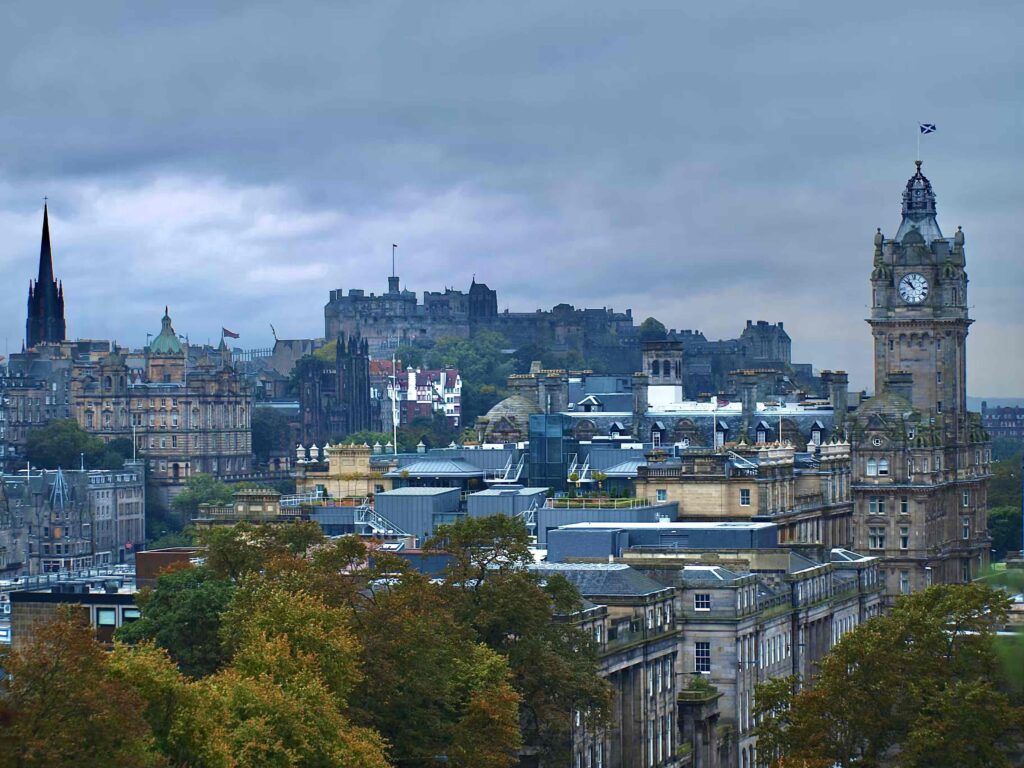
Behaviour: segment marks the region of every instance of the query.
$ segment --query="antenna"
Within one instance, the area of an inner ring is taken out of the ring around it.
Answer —
[[[395,266],[395,253],[397,248],[397,244],[392,244],[392,272],[391,277],[395,277],[396,273]]]

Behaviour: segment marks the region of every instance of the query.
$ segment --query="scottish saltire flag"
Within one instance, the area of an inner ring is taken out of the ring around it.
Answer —
[[[920,134],[928,134],[932,133],[936,131],[936,125],[928,123],[920,123]]]

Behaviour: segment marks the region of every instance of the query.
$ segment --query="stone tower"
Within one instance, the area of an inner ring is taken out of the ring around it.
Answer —
[[[372,420],[371,415],[368,342],[357,333],[347,337],[343,334],[338,337],[336,350],[337,398],[341,433],[346,435],[371,429]]]
[[[966,412],[966,342],[969,326],[963,231],[959,227],[952,239],[944,237],[937,220],[935,193],[919,162],[903,193],[901,223],[893,239],[886,238],[879,229],[874,237],[870,323],[874,344],[875,395],[860,405],[853,418],[855,549],[882,557],[889,596],[920,590],[931,583],[967,581],[976,577],[988,564],[987,493],[992,448],[977,415]]]
[[[966,341],[969,325],[963,232],[959,227],[951,242],[943,236],[936,218],[935,196],[929,181],[921,172],[921,162],[917,160],[917,170],[907,183],[902,202],[902,221],[894,239],[885,239],[880,230],[875,235],[874,268],[871,275],[872,293],[871,325],[874,342],[875,392],[884,390],[891,373],[908,373],[912,379],[912,405],[930,416],[942,416],[942,423],[950,438],[963,439],[966,425]]]
[[[28,300],[25,344],[28,349],[40,343],[54,343],[64,341],[66,337],[66,326],[64,314],[64,300],[62,286],[54,278],[47,207],[44,203],[44,217],[37,279],[34,283],[30,282]]]

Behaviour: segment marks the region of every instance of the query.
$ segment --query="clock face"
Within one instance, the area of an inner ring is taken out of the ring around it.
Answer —
[[[927,298],[929,290],[929,285],[927,279],[923,276],[917,273],[909,273],[900,280],[898,288],[900,297],[906,302],[910,304],[918,304],[922,302]]]

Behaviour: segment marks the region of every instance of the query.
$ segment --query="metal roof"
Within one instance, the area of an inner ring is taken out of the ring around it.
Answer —
[[[449,477],[464,478],[483,477],[484,470],[461,459],[425,459],[402,466],[398,469],[387,472],[385,476],[391,478],[398,478],[407,476],[414,477]]]

